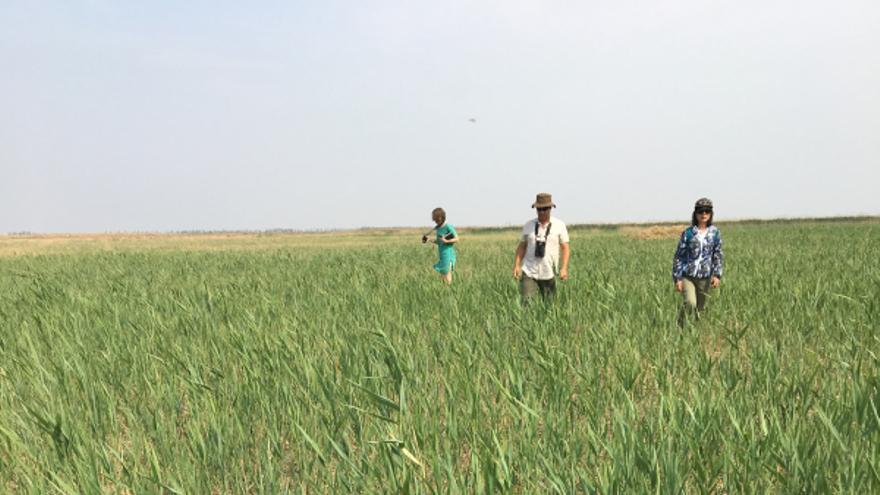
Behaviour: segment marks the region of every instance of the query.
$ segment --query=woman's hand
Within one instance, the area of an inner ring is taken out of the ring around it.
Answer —
[[[718,288],[720,285],[720,278],[716,276],[712,276],[710,282],[711,287],[714,288]]]
[[[677,292],[682,292],[683,290],[683,281],[681,280],[677,280],[674,285]]]

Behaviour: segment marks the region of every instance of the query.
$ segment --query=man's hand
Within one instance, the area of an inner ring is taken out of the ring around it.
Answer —
[[[720,285],[720,278],[716,276],[712,276],[710,282],[711,287],[714,288],[718,288]]]
[[[571,250],[568,242],[560,243],[561,267],[559,275],[561,280],[566,281],[568,278],[568,268]]]
[[[677,292],[682,292],[684,287],[683,285],[683,281],[681,280],[677,280],[674,285]]]
[[[517,246],[515,258],[513,268],[513,276],[515,279],[519,279],[521,275],[521,264],[526,252],[527,243],[521,240]]]

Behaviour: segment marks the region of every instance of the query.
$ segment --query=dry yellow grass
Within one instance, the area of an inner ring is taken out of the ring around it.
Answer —
[[[645,227],[626,226],[620,229],[623,234],[629,237],[640,240],[673,239],[678,238],[681,233],[686,227],[686,225],[654,225]]]
[[[324,232],[271,232],[175,233],[132,233],[23,235],[0,236],[0,257],[51,254],[70,254],[94,251],[132,251],[155,250],[164,251],[175,250],[198,251],[239,250],[269,250],[293,247],[302,248],[314,248],[366,246],[374,246],[389,243],[398,243],[409,238],[415,245],[427,229],[407,228],[390,228]],[[460,230],[460,234],[466,234],[466,230]]]
[[[49,254],[68,254],[89,251],[167,250],[213,251],[218,250],[269,250],[292,246],[302,247],[336,245],[355,245],[380,242],[384,239],[392,240],[401,236],[370,231],[364,233],[358,232],[306,233],[217,233],[195,234],[75,234],[20,236],[0,236],[0,256],[11,256]]]
[[[428,228],[386,228],[320,232],[223,232],[201,233],[104,233],[25,235],[0,235],[0,257],[39,255],[70,254],[106,251],[221,251],[225,250],[256,251],[291,248],[301,249],[339,247],[373,246],[410,241],[416,244]],[[468,245],[480,245],[509,239],[512,250],[519,239],[518,227],[498,230],[480,230],[470,233],[468,228],[458,229],[463,241],[457,248],[466,249]],[[646,227],[624,226],[613,235],[623,234],[636,239],[664,239],[677,237],[683,227],[663,225]],[[578,237],[609,234],[601,229],[577,230]]]

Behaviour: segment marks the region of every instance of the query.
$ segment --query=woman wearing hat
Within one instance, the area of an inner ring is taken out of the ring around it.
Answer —
[[[682,232],[674,258],[672,272],[676,291],[683,294],[683,305],[679,315],[679,324],[683,326],[690,314],[699,320],[699,312],[704,309],[710,289],[719,287],[723,271],[723,256],[721,232],[713,224],[713,202],[707,198],[700,198],[695,202],[691,225]]]
[[[520,280],[520,291],[523,304],[539,293],[545,299],[555,296],[557,268],[560,279],[567,280],[570,254],[568,233],[565,223],[551,215],[551,208],[555,207],[550,193],[539,193],[533,206],[537,212],[537,218],[527,221],[523,228],[521,240],[517,247],[513,271],[514,277]]]

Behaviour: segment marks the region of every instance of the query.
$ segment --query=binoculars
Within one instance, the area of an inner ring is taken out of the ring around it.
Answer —
[[[450,240],[454,238],[454,236],[452,233],[448,233],[442,237],[446,240]],[[426,234],[422,236],[422,242],[423,244],[428,242],[429,238],[430,237]]]
[[[535,244],[534,255],[537,258],[542,258],[545,256],[546,246],[546,240],[542,240],[540,241],[536,240]]]
[[[549,238],[551,228],[553,224],[548,223],[547,227],[545,231],[543,240],[539,239],[538,236],[539,226],[536,220],[534,229],[535,241],[534,257],[539,258],[543,258],[545,255],[547,239]]]

